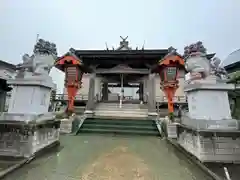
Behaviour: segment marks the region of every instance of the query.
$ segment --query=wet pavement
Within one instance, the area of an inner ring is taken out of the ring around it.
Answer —
[[[58,148],[22,167],[4,178],[4,180],[81,180],[79,179],[89,180],[156,180],[211,180],[208,176],[194,164],[188,160],[172,146],[165,141],[160,139],[159,137],[125,136],[95,135],[81,135],[77,136],[63,135],[61,138],[61,144]]]

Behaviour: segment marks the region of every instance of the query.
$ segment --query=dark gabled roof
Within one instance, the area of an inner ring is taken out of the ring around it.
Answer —
[[[168,50],[166,49],[156,49],[152,50],[146,49],[142,49],[140,50],[77,50],[75,51],[75,55],[83,61],[84,65],[88,66],[95,65],[101,65],[97,67],[108,68],[110,68],[117,65],[118,64],[128,64],[134,68],[141,68],[145,67],[145,63],[151,65],[155,64],[162,58],[167,54]]]
[[[103,57],[116,57],[116,55],[128,57],[137,56],[148,56],[165,55],[169,52],[168,51],[167,49],[141,49],[139,50],[76,50],[75,53],[79,58],[86,58]]]
[[[14,71],[16,70],[16,65],[12,64],[9,63],[4,61],[0,60],[0,66],[3,66],[11,70],[15,70]]]
[[[90,66],[96,66],[99,68],[111,68],[117,65],[118,64],[128,64],[130,67],[135,68],[144,68],[158,64],[159,60],[160,60],[165,56],[168,54],[168,49],[138,49],[140,50],[135,49],[131,50],[132,49],[126,50],[76,50],[71,48],[75,55],[80,59],[81,59],[86,69]],[[206,58],[210,59],[216,54],[208,54]],[[92,70],[88,70],[89,72]]]
[[[236,71],[239,71],[240,69],[240,61],[233,63],[228,65],[224,67],[225,69],[228,73],[232,73]]]

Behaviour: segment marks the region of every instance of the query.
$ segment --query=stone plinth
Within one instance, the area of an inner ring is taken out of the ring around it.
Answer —
[[[9,108],[7,113],[3,113],[0,117],[0,131],[1,135],[0,140],[0,156],[27,157],[29,157],[33,155],[37,152],[59,141],[60,121],[55,121],[55,115],[48,112],[50,101],[51,91],[55,86],[50,76],[46,75],[34,75],[30,73],[26,73],[24,78],[17,78],[8,81],[8,84],[13,85],[12,96],[9,103]]]
[[[230,84],[219,83],[215,84],[204,84],[200,83],[198,84],[190,84],[185,86],[184,91],[186,92],[188,100],[189,116],[192,119],[200,119],[213,120],[217,120],[232,119],[231,114],[228,96],[228,91],[234,89],[234,86]]]
[[[183,115],[181,119],[182,129],[185,129],[179,133],[178,143],[187,151],[203,162],[210,162],[233,163],[240,163],[240,137],[239,124],[237,120],[231,118],[231,114],[229,101],[228,96],[228,91],[234,89],[234,85],[217,82],[216,79],[210,77],[206,80],[199,80],[194,83],[186,85],[184,89],[187,95],[189,112]],[[203,135],[201,134],[208,133],[208,136]]]
[[[54,116],[51,114],[40,115],[24,114],[3,113],[0,117],[0,156],[26,157],[32,156],[37,152],[45,148],[46,147],[58,142],[59,140],[60,121],[56,121]]]
[[[231,114],[230,106],[228,96],[228,91],[234,88],[232,84],[218,83],[215,84],[211,83],[203,83],[204,81],[200,83],[190,84],[185,86],[185,91],[187,95],[189,112],[182,117],[181,123],[188,126],[198,129],[219,129],[238,130],[238,120],[232,119]]]
[[[43,75],[45,76],[31,76],[24,78],[18,78],[11,80],[8,81],[8,85],[9,84],[13,86],[12,95],[11,99],[10,99],[8,112],[10,113],[37,114],[42,114],[48,112],[48,110],[50,103],[51,90],[56,87],[55,86],[55,85],[52,81],[51,77],[47,75]]]

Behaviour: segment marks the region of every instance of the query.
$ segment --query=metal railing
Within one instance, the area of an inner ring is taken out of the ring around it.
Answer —
[[[175,103],[186,103],[187,101],[187,100],[186,96],[174,96],[173,101]],[[67,94],[57,94],[53,96],[52,95],[51,100],[67,100],[68,98]],[[168,101],[167,97],[165,96],[156,96],[155,102],[156,101],[158,103],[167,103]],[[75,98],[75,100],[88,100],[88,95],[81,94],[77,94]],[[124,100],[133,100],[135,99],[131,96],[124,96]],[[95,100],[100,100],[99,94],[97,94],[96,96],[95,94],[94,100],[97,101]],[[147,94],[144,94],[144,99],[146,102],[148,98]]]
[[[57,94],[53,96],[52,95],[51,100],[56,100],[54,101],[61,100],[68,100],[68,95],[66,94]],[[77,94],[75,98],[75,100],[88,100],[88,95],[81,94]]]
[[[186,103],[187,101],[187,100],[186,96],[174,96],[173,101],[175,103]],[[167,103],[168,101],[168,100],[166,96],[156,96],[156,102],[159,103]]]

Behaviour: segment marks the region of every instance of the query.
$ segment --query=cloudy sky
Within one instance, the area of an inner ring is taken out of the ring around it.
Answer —
[[[51,41],[57,44],[58,54],[61,55],[68,51],[70,47],[77,49],[104,49],[106,41],[109,47],[118,45],[120,39],[119,36],[128,36],[132,47],[141,46],[145,39],[145,48],[166,48],[173,46],[182,52],[185,45],[199,40],[203,41],[209,52],[216,52],[219,57],[223,59],[230,53],[240,47],[240,0],[120,0],[122,1],[114,0],[0,0],[0,59],[13,63],[17,63],[21,62],[21,56],[25,53],[31,54],[36,40],[36,35],[39,33],[41,38]],[[54,69],[51,74],[54,80],[58,85],[58,90],[61,91],[63,87],[63,75]]]

